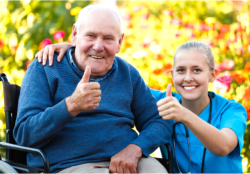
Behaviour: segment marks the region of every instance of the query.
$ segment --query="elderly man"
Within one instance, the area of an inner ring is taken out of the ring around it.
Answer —
[[[115,10],[99,5],[91,5],[86,7],[80,12],[79,17],[72,30],[72,40],[73,46],[66,53],[61,63],[56,62],[52,67],[42,65],[35,59],[28,69],[23,80],[19,103],[18,114],[14,132],[14,136],[18,144],[30,147],[42,148],[50,158],[51,172],[74,173],[127,173],[148,172],[152,173],[167,172],[155,159],[147,156],[159,146],[167,142],[171,132],[169,122],[162,120],[158,113],[155,99],[136,69],[120,58],[114,56],[119,52],[123,38],[121,18]],[[41,167],[43,162],[36,154],[28,154],[27,161],[29,166]],[[135,123],[139,136],[133,129]]]

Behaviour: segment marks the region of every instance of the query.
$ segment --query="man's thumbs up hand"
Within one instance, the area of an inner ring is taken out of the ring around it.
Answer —
[[[82,111],[89,111],[95,109],[99,107],[99,103],[101,100],[101,95],[100,84],[97,82],[89,82],[89,80],[91,73],[91,67],[87,66],[85,69],[84,75],[78,84],[73,94],[67,98],[66,99],[65,101],[68,112],[69,110],[70,115],[74,117]]]
[[[88,83],[89,81],[89,80],[91,73],[91,67],[89,66],[88,65],[85,69],[84,74],[81,80],[82,83]]]

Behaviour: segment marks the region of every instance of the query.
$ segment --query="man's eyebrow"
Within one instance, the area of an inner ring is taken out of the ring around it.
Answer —
[[[112,34],[106,34],[108,35],[103,35],[106,37],[116,37]]]
[[[96,33],[93,31],[89,31],[85,33],[87,34],[91,34],[95,35]]]

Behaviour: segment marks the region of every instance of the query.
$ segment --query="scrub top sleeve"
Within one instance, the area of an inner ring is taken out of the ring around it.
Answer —
[[[166,92],[163,92],[158,90],[150,89],[153,95],[157,100],[158,101],[166,97]]]
[[[150,89],[153,95],[157,100],[158,101],[166,97],[166,91],[163,92],[158,90]],[[181,100],[181,96],[177,93],[172,92],[172,96],[176,98],[177,98],[178,102],[179,101]]]
[[[228,128],[232,129],[235,133],[238,139],[238,144],[237,146],[229,155],[230,158],[238,158],[243,147],[244,143],[244,133],[246,129],[246,127],[247,113],[245,109],[240,103],[234,102],[234,100],[230,100],[228,105],[227,107],[222,114],[221,123],[220,129],[224,128]]]

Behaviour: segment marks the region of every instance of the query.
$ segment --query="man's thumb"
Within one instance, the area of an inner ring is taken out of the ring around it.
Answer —
[[[86,83],[90,82],[89,81],[90,76],[91,72],[91,67],[89,66],[88,65],[85,69],[84,74],[82,78],[81,82]]]
[[[172,96],[172,91],[171,93],[172,89],[172,83],[169,83],[166,90],[166,97],[171,96]]]

